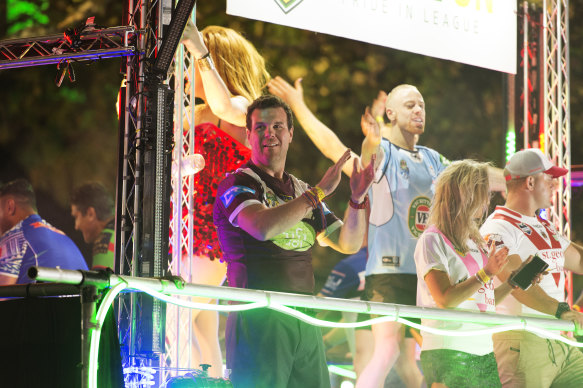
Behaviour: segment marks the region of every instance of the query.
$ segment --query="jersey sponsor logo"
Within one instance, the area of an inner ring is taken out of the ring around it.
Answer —
[[[311,248],[315,244],[316,234],[314,228],[305,222],[302,221],[286,231],[274,237],[271,241],[276,245],[284,250],[299,251],[305,251]]]
[[[404,179],[408,179],[409,177],[409,168],[406,161],[403,159],[401,159],[399,165],[400,169],[400,173],[403,177]]]
[[[488,247],[491,247],[493,243],[497,250],[505,246],[504,242],[501,235],[496,233],[492,233],[484,236],[484,238],[486,242]]]
[[[271,191],[266,191],[265,196],[265,200],[267,204],[267,207],[275,207],[279,205],[279,202],[277,196]]]
[[[327,280],[324,287],[331,294],[336,291],[344,279],[344,274],[342,274],[343,276],[334,276],[330,275]]]
[[[517,226],[523,233],[527,235],[531,235],[532,234],[532,230],[529,226],[524,223],[519,223]]]
[[[245,186],[233,186],[223,193],[220,198],[226,208],[227,207],[232,203],[236,196],[245,193],[255,194],[255,190]]]
[[[48,224],[41,222],[36,222],[29,224],[36,229],[37,228],[45,228],[50,230],[56,233],[63,235],[65,235],[65,233],[58,229]]]
[[[428,221],[430,207],[431,203],[430,199],[426,197],[421,196],[416,198],[412,201],[409,209],[408,218],[408,225],[410,233],[416,238],[420,236],[424,231]]]
[[[399,267],[400,265],[400,257],[398,256],[383,256],[382,259],[382,265],[384,266],[388,266]]]

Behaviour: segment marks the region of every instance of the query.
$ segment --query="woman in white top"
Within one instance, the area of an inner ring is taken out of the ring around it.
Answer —
[[[495,312],[495,303],[505,297],[512,289],[506,282],[495,290],[491,280],[507,263],[508,248],[504,247],[498,249],[494,246],[487,249],[478,229],[487,213],[489,199],[488,164],[467,160],[453,162],[441,173],[436,182],[435,196],[431,207],[428,226],[418,241],[414,255],[418,277],[417,302],[418,306],[488,312]],[[423,340],[421,356],[421,365],[428,387],[501,387],[490,335],[462,337],[439,336],[422,331]],[[482,325],[452,321],[443,321],[423,319],[422,323],[427,326],[449,330],[468,330],[482,328]]]

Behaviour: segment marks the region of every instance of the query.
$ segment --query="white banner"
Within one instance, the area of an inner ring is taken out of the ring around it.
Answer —
[[[233,15],[334,35],[402,50],[510,73],[516,73],[517,42],[517,12],[515,0],[227,0],[227,13]]]

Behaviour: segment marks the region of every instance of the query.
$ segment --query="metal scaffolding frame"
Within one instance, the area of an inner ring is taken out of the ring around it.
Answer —
[[[543,4],[544,78],[544,151],[557,166],[566,168],[570,171],[560,180],[559,190],[553,201],[553,206],[550,210],[549,218],[563,235],[570,239],[571,203],[571,158],[570,117],[570,91],[569,44],[568,40],[569,32],[569,0],[544,0]],[[568,293],[569,303],[572,303],[572,273],[568,272],[566,285]]]
[[[134,26],[120,26],[118,27],[91,29],[80,33],[76,40],[68,40],[63,34],[38,37],[13,39],[0,41],[0,59],[0,70],[5,69],[18,68],[61,63],[65,61],[88,61],[118,57],[131,56],[135,54],[136,49],[133,42],[136,32]]]

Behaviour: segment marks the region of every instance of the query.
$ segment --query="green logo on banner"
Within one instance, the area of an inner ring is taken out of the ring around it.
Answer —
[[[273,0],[277,3],[284,13],[288,13],[289,12],[304,0]]]

